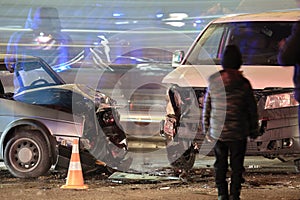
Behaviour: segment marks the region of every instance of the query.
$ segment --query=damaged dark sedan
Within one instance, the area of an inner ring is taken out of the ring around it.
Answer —
[[[80,138],[80,149],[82,166],[84,170],[92,170],[98,167],[96,163],[103,163],[111,168],[123,169],[129,167],[131,161],[125,158],[127,151],[127,141],[126,136],[119,122],[119,116],[116,103],[113,99],[98,91],[83,85],[73,84],[66,84],[48,64],[39,58],[29,56],[7,55],[1,55],[1,79],[5,90],[0,95],[0,159],[3,160],[7,168],[14,176],[22,178],[33,177],[37,177],[47,173],[53,165],[58,169],[63,169],[68,167],[72,143],[74,137]],[[9,62],[4,61],[9,56]]]

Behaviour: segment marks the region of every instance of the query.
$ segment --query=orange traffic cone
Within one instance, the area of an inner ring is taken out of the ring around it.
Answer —
[[[71,158],[68,171],[67,180],[66,185],[61,186],[61,188],[66,189],[86,189],[89,187],[86,185],[84,185],[84,183],[81,165],[80,160],[79,150],[79,146],[78,141],[80,140],[77,138],[73,140],[73,144]]]

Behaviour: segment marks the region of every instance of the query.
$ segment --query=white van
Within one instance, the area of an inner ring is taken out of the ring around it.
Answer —
[[[298,104],[293,97],[293,67],[280,67],[277,62],[278,46],[279,42],[290,35],[292,26],[296,21],[300,20],[300,10],[292,11],[270,12],[255,14],[246,14],[226,16],[212,21],[199,35],[185,56],[183,51],[174,52],[173,61],[174,70],[164,77],[163,82],[171,85],[168,91],[169,102],[167,108],[167,118],[162,123],[161,135],[166,136],[169,161],[176,167],[191,168],[195,160],[195,149],[202,154],[208,154],[213,146],[206,143],[203,139],[201,123],[202,103],[208,77],[213,73],[221,69],[220,58],[227,44],[235,44],[240,47],[243,57],[242,72],[250,81],[257,97],[260,120],[260,137],[253,141],[249,140],[248,145],[247,155],[260,155],[270,159],[277,158],[283,161],[293,159],[299,171],[300,164],[300,148],[297,115]]]

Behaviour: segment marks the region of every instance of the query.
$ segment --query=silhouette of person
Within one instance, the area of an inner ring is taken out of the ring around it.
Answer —
[[[227,45],[222,56],[222,70],[213,74],[209,78],[209,82],[205,98],[203,112],[203,122],[204,132],[208,141],[217,140],[214,147],[215,159],[214,167],[215,171],[215,181],[218,191],[218,200],[240,200],[241,185],[243,181],[244,164],[244,160],[247,144],[247,137],[254,138],[258,137],[258,120],[257,105],[250,82],[242,74],[239,70],[242,63],[242,56],[238,47],[234,45]],[[228,184],[226,178],[229,165],[231,169],[230,196],[228,190]],[[225,110],[225,120],[222,124],[222,114]],[[230,159],[230,163],[228,163],[228,156]]]
[[[70,59],[72,57],[70,51],[69,46],[72,42],[72,39],[65,33],[61,32],[61,23],[59,18],[58,9],[51,7],[40,7],[35,10],[34,15],[31,8],[30,10],[25,24],[25,28],[31,29],[31,31],[16,32],[11,36],[7,46],[7,54],[16,54],[29,55],[39,57],[43,59],[52,67],[57,67],[60,65],[65,65]],[[10,57],[6,57],[6,61],[9,61]]]

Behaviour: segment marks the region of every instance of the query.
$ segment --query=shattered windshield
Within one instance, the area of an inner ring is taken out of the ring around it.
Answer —
[[[243,58],[243,65],[278,65],[277,60],[278,46],[279,42],[290,34],[293,22],[237,22],[235,23],[228,23],[212,24],[204,31],[187,60],[185,64],[193,64],[197,65],[202,64],[220,64],[221,55],[224,49],[227,44],[234,44],[240,47]]]
[[[27,61],[17,62],[15,66],[15,76],[14,81],[15,91],[18,92],[30,89],[54,85],[58,85],[63,84],[63,82],[54,71],[43,62],[37,59],[38,60],[33,60]]]

